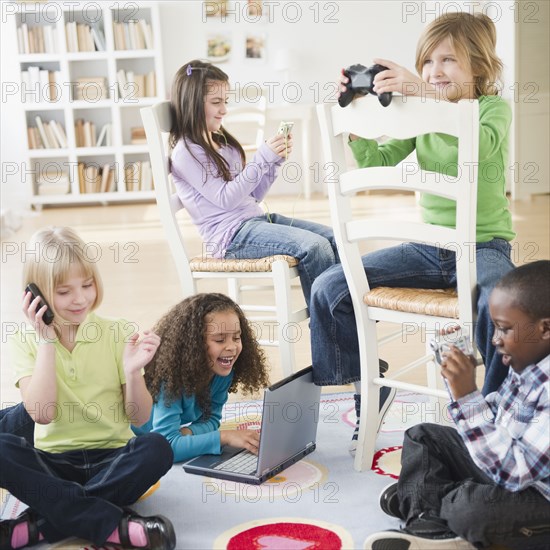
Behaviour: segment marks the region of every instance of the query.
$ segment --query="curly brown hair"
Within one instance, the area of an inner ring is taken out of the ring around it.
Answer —
[[[153,399],[157,402],[162,388],[167,405],[183,395],[194,395],[205,419],[210,416],[211,408],[210,394],[211,366],[207,353],[206,338],[207,316],[216,312],[232,311],[238,316],[241,330],[242,350],[233,367],[233,379],[228,392],[235,393],[239,390],[245,394],[252,394],[269,385],[267,360],[255,337],[251,326],[240,307],[228,296],[217,293],[202,293],[187,298],[176,305],[158,321],[154,329],[161,339],[161,343],[153,359],[147,367],[145,373],[145,381]]]

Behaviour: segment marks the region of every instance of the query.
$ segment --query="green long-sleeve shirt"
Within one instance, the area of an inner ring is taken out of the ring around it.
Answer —
[[[505,181],[507,165],[509,129],[511,122],[511,109],[503,99],[497,96],[481,96],[479,100],[479,156],[476,242],[486,242],[498,237],[510,241],[515,237],[506,194],[506,185]],[[450,176],[457,176],[458,142],[457,138],[444,134],[432,133],[405,140],[392,139],[380,145],[374,140],[360,139],[350,142],[350,146],[359,167],[386,166],[393,166],[404,160],[415,148],[420,167],[425,170],[437,172]],[[423,193],[420,202],[423,220],[428,223],[454,228],[456,216],[455,202],[445,198]],[[441,184],[445,185],[445,178],[441,177]]]

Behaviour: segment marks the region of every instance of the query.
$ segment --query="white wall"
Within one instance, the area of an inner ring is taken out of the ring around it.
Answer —
[[[334,98],[334,82],[341,67],[356,63],[370,64],[373,57],[387,58],[413,69],[416,43],[422,28],[435,17],[447,11],[485,9],[504,30],[499,36],[499,47],[507,65],[514,62],[508,34],[514,25],[494,7],[499,3],[486,1],[354,0],[335,1],[327,0],[296,1],[284,0],[263,1],[272,7],[271,15],[257,22],[249,18],[242,7],[245,2],[229,1],[230,6],[236,9],[236,13],[229,13],[225,19],[204,17],[203,1],[187,0],[172,2],[160,2],[164,72],[167,91],[174,73],[181,65],[194,58],[204,58],[206,54],[206,36],[212,32],[231,33],[235,51],[230,60],[220,65],[229,75],[232,82],[241,86],[257,83],[276,90],[273,100],[277,103],[283,99],[281,82],[297,83],[286,90],[300,96],[287,95],[286,99],[307,103],[321,102]],[[22,162],[25,148],[24,120],[20,105],[12,97],[2,104],[2,162]],[[1,23],[1,56],[2,82],[20,82],[15,54],[15,35],[10,21],[3,17]],[[19,176],[9,176],[2,172],[2,206],[18,209],[25,203],[25,194]],[[244,59],[244,38],[247,32],[266,34],[267,55],[264,63]],[[274,69],[276,51],[286,49],[292,52],[295,65],[285,73]],[[283,185],[277,189],[281,192],[290,192]],[[316,137],[313,143],[314,153],[317,149]],[[301,153],[297,144],[295,153]],[[312,160],[321,160],[316,154]]]

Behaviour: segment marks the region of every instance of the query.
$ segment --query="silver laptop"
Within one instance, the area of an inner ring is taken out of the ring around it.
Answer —
[[[189,473],[251,484],[260,484],[290,466],[315,450],[321,388],[313,384],[312,367],[308,367],[286,378],[266,389],[264,395],[259,452],[257,456],[245,450],[224,445],[221,455],[203,455],[190,460],[183,464],[184,470]]]

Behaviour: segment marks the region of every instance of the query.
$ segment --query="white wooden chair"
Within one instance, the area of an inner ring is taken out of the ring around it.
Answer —
[[[197,293],[197,281],[201,279],[214,279],[224,281],[227,285],[227,294],[240,305],[250,319],[256,322],[270,323],[268,327],[270,338],[258,341],[263,345],[279,347],[280,365],[285,376],[297,371],[294,346],[298,324],[309,317],[305,304],[302,308],[293,309],[291,297],[291,281],[299,277],[296,258],[284,255],[277,255],[251,260],[230,260],[190,256],[177,217],[178,212],[183,210],[183,206],[173,189],[169,168],[169,154],[167,146],[167,133],[171,130],[171,118],[170,101],[163,101],[152,106],[140,109],[148,143],[153,175],[156,199],[160,217],[176,267],[184,298]],[[267,280],[274,293],[274,305],[243,304],[241,291],[261,288],[265,289],[267,285],[248,287],[241,286],[241,280],[249,281],[260,279]],[[274,324],[277,328],[278,339],[271,336]],[[250,316],[260,312],[262,316]]]
[[[428,336],[454,320],[462,326],[471,328],[475,319],[476,263],[471,251],[476,235],[477,176],[479,118],[477,101],[462,100],[456,104],[395,95],[389,108],[382,107],[375,96],[369,96],[356,100],[346,108],[335,105],[321,105],[317,107],[321,130],[324,155],[335,178],[328,185],[332,221],[343,267],[352,298],[359,338],[362,398],[359,435],[354,465],[356,470],[370,469],[375,446],[380,385],[427,394],[440,400],[448,401],[448,394],[442,388],[442,380],[433,361],[433,355],[426,341],[426,354],[397,370],[391,365],[385,378],[380,378],[378,346],[404,335],[403,328],[407,326],[425,327]],[[377,287],[371,291],[361,260],[360,244],[373,239],[407,242],[418,242],[444,247],[457,252],[457,290],[426,290]],[[383,136],[402,139],[433,132],[449,134],[458,137],[458,178],[418,169],[404,169],[403,164],[393,167],[347,168],[344,154],[348,132],[373,140]],[[380,219],[361,219],[352,208],[352,197],[363,190],[406,190],[437,195],[456,201],[457,218],[456,230],[423,223]],[[427,365],[427,385],[406,383],[397,379],[410,369]],[[401,329],[383,339],[377,337],[377,321],[396,323]]]

